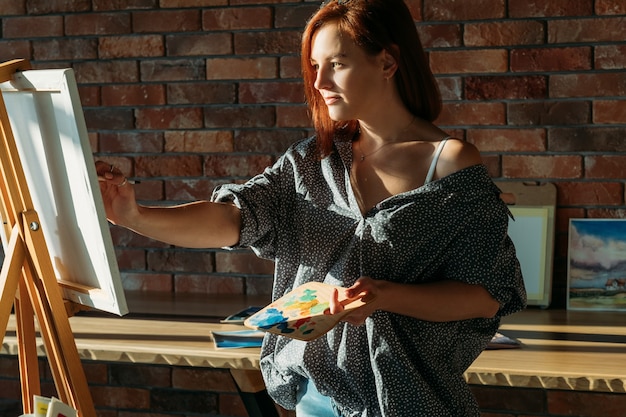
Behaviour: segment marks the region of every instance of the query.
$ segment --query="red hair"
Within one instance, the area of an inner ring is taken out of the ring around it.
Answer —
[[[329,0],[311,17],[306,26],[302,37],[301,62],[305,93],[317,137],[317,144],[322,158],[332,152],[334,138],[351,141],[358,129],[358,121],[354,120],[337,122],[330,119],[327,107],[314,85],[317,75],[311,64],[312,39],[317,30],[325,24],[331,22],[336,23],[340,31],[349,37],[368,54],[375,55],[385,50],[393,56],[398,64],[398,69],[394,77],[400,96],[404,104],[412,114],[428,121],[436,120],[441,110],[441,96],[419,38],[415,24],[410,12],[403,0]]]

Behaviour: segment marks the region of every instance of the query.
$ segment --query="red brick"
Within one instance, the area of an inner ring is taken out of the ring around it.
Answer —
[[[16,17],[4,18],[2,24],[2,37],[6,39],[17,38],[28,39],[42,37],[63,36],[63,16],[30,16],[28,17]]]
[[[557,234],[565,233],[569,233],[569,223],[570,219],[575,218],[585,218],[585,213],[584,209],[578,208],[557,208],[556,212],[555,221],[555,230]]]
[[[626,178],[626,156],[610,155],[600,155],[598,156],[587,156],[584,158],[585,170],[585,178],[604,179],[609,179]]]
[[[167,387],[171,386],[172,367],[164,366],[155,366],[136,364],[131,365],[118,363],[111,363],[109,366],[110,384],[116,386],[139,386],[162,387]]]
[[[209,277],[205,274],[182,274],[175,276],[174,280],[175,290],[176,294],[243,294],[245,291],[245,279],[241,277],[227,276],[211,276]]]
[[[301,34],[299,31],[289,31],[273,32],[269,31],[267,32],[236,32],[234,35],[234,45],[235,53],[240,55],[255,54],[294,54],[300,50]]]
[[[78,86],[80,101],[83,107],[91,107],[91,106],[95,107],[100,105],[101,103],[100,87],[96,86],[86,86],[80,85]]]
[[[138,249],[132,249],[116,248],[115,252],[120,270],[144,270],[146,267],[146,255],[144,250]]]
[[[124,10],[141,9],[146,9],[155,8],[159,5],[159,0],[92,0],[93,4],[93,10],[96,11]]]
[[[593,102],[593,122],[599,124],[603,123],[610,124],[626,124],[626,100],[598,100]]]
[[[309,4],[305,4],[300,6],[296,5],[288,5],[281,7],[275,7],[274,10],[275,17],[274,18],[274,28],[292,28],[301,29],[312,14],[318,10],[319,6],[317,3]]]
[[[279,58],[279,74],[280,78],[288,79],[291,78],[301,78],[301,71],[300,56],[284,56]]]
[[[478,0],[470,2],[465,1],[445,0],[424,0],[424,10],[423,12],[425,20],[435,20],[439,21],[444,20],[476,20],[500,18],[505,17],[505,4],[504,0]]]
[[[141,80],[145,82],[164,81],[205,80],[205,64],[203,59],[171,59],[169,60],[155,60],[141,61],[140,66]]]
[[[76,77],[77,83],[82,84],[126,83],[131,82],[137,82],[139,77],[136,61],[90,61],[88,62],[80,62],[73,64]]]
[[[226,415],[236,417],[248,417],[249,415],[242,400],[240,395],[236,394],[227,394],[221,393],[218,400],[219,404],[219,413],[222,415]]]
[[[223,179],[211,179],[204,178],[200,179],[184,179],[176,180],[168,179],[165,184],[165,199],[171,201],[187,201],[203,199],[208,199],[216,187],[225,183],[231,183],[231,180]]]
[[[268,7],[259,7],[245,8],[230,7],[226,8],[216,8],[202,11],[202,29],[206,31],[232,30],[253,29],[266,29],[272,27],[272,10]]]
[[[509,1],[509,17],[515,18],[532,17],[581,16],[593,15],[593,0],[532,0],[530,1]]]
[[[595,4],[595,8],[596,14],[601,15],[621,15],[626,14],[626,3],[623,2],[623,0],[596,0]]]
[[[537,128],[535,129],[470,129],[467,133],[467,138],[468,142],[472,143],[482,152],[544,152],[546,149],[546,133],[544,129]]]
[[[179,413],[181,409],[185,410],[186,415],[217,415],[218,408],[217,403],[217,393],[202,391],[181,390],[163,389],[153,389],[151,393],[151,409],[155,411],[174,413]]]
[[[462,40],[463,36],[462,34],[461,25],[457,24],[446,24],[428,25],[422,24],[418,26],[419,37],[424,48],[436,48],[457,47],[462,45]]]
[[[208,80],[233,79],[270,79],[277,78],[278,74],[278,59],[271,57],[258,57],[256,58],[213,58],[207,59],[206,76]]]
[[[46,1],[27,1],[26,3],[27,13],[31,15],[40,14],[51,14],[69,12],[78,12],[89,11],[91,8],[91,0],[75,0],[71,1],[63,0],[48,0]]]
[[[178,8],[201,7],[205,7],[224,6],[228,4],[228,0],[160,0],[158,5],[162,8]]]
[[[304,104],[299,106],[280,106],[276,108],[276,127],[297,127],[312,128],[312,123],[308,111],[308,109]]]
[[[133,31],[137,33],[154,32],[162,33],[165,32],[181,32],[198,31],[201,29],[200,14],[199,10],[158,10],[154,11],[140,11],[132,13],[132,19]]]
[[[102,104],[105,106],[130,106],[153,105],[161,105],[165,104],[165,94],[163,85],[151,84],[133,84],[131,85],[104,85],[101,90],[102,98]]]
[[[87,128],[91,130],[103,129],[110,130],[128,130],[134,128],[134,121],[132,109],[116,108],[102,108],[92,109],[84,109],[84,115]]]
[[[100,58],[104,60],[108,59],[137,57],[148,57],[163,56],[165,51],[163,37],[160,35],[144,35],[142,36],[113,36],[100,38],[98,50]]]
[[[172,292],[174,290],[173,285],[173,279],[171,275],[167,274],[157,274],[135,273],[122,273],[122,284],[125,291],[161,292],[162,293]]]
[[[165,133],[165,152],[202,153],[209,153],[232,152],[234,147],[233,144],[233,135],[231,131],[171,131]]]
[[[0,40],[0,62],[16,59],[31,59],[31,42],[27,40]]]
[[[549,150],[555,152],[566,152],[570,153],[575,152],[581,153],[588,152],[603,152],[607,153],[626,152],[626,141],[624,141],[624,132],[622,127],[573,127],[569,128],[549,128]]]
[[[148,270],[155,271],[162,273],[167,272],[183,272],[187,273],[196,272],[209,272],[214,270],[214,265],[212,253],[205,251],[199,251],[159,250],[157,251],[149,251],[147,254],[147,266]]]
[[[420,0],[405,0],[405,2],[410,11],[412,16],[415,21],[422,21],[423,19],[422,1]]]
[[[136,126],[139,129],[190,129],[203,127],[203,122],[202,109],[198,108],[185,108],[161,107],[159,108],[144,108],[135,110]]]
[[[204,167],[205,175],[209,177],[239,177],[248,178],[260,173],[268,166],[273,163],[272,157],[265,155],[243,156],[217,155],[208,155],[205,160]]]
[[[166,48],[168,56],[191,56],[214,55],[224,55],[233,53],[232,36],[230,33],[208,33],[206,34],[174,34],[166,36]]]
[[[231,129],[236,128],[253,127],[257,128],[262,127],[275,127],[276,117],[274,107],[268,106],[263,107],[253,106],[240,106],[234,107],[222,106],[205,110],[205,127],[210,128],[227,128]]]
[[[502,160],[503,176],[511,178],[548,178],[571,179],[580,178],[582,175],[582,159],[580,156],[558,155],[553,156],[543,155],[503,155]]]
[[[467,77],[465,80],[465,98],[469,100],[490,100],[513,99],[534,99],[545,98],[547,95],[547,81],[545,76],[521,76],[517,77],[503,76],[484,76],[482,77]]]
[[[626,17],[612,17],[608,18],[595,18],[571,20],[557,20],[548,22],[548,43],[568,43],[591,42],[623,41],[626,37]]]
[[[86,14],[72,14],[65,16],[65,34],[69,36],[84,35],[100,35],[123,34],[130,33],[131,29],[130,14],[126,13],[92,13]]]
[[[94,405],[97,407],[108,407],[124,409],[150,409],[150,390],[146,389],[123,387],[99,386],[91,386],[90,389],[93,399]]]
[[[440,76],[436,78],[439,88],[442,99],[452,101],[461,100],[463,97],[463,79],[460,77],[446,77]]]
[[[241,82],[239,89],[239,102],[248,104],[271,103],[300,103],[304,102],[303,85],[299,82],[268,82],[246,83]]]
[[[237,388],[231,375],[229,370],[224,370],[205,368],[197,368],[175,367],[172,372],[172,388],[208,391],[231,392],[237,392]]]
[[[135,163],[135,175],[141,177],[175,177],[202,176],[203,172],[202,167],[202,161],[200,157],[195,155],[181,155],[179,156],[141,156],[136,158]]]
[[[511,71],[518,72],[538,72],[586,70],[592,68],[591,57],[591,47],[576,47],[574,48],[550,48],[528,49],[518,49],[511,51]]]
[[[11,357],[2,355],[4,356],[0,356],[0,375],[3,379],[6,378],[18,378],[20,375],[19,364],[16,356]]]
[[[549,82],[549,89],[550,97],[556,98],[561,97],[592,97],[615,96],[622,96],[626,95],[626,72],[618,73],[577,74],[551,75]]]
[[[511,125],[563,125],[586,124],[590,122],[591,118],[590,103],[586,101],[531,101],[527,102],[517,102],[509,103],[507,112],[508,122]]]
[[[272,291],[273,275],[268,275],[270,276],[248,277],[246,280],[246,294],[253,295],[271,295]]]
[[[3,398],[21,399],[21,385],[19,380],[8,380],[2,379],[0,382],[0,390],[3,394]]]
[[[561,206],[582,206],[605,205],[611,205],[615,206],[623,204],[623,185],[619,183],[591,182],[564,182],[562,183],[556,183],[557,189],[557,200]]]
[[[432,51],[429,55],[431,68],[433,72],[437,74],[454,73],[499,73],[506,72],[508,68],[508,54],[506,50],[502,49],[483,49],[479,50],[438,51]]]
[[[154,153],[163,151],[163,134],[159,132],[144,132],[133,131],[129,132],[104,132],[100,134],[100,152],[113,153]]]
[[[2,10],[2,16],[7,17],[13,15],[21,15],[25,14],[25,0],[0,0],[0,10]]]
[[[492,125],[505,125],[505,106],[503,103],[491,102],[474,102],[472,103],[444,103],[441,114],[435,123],[445,126],[455,126]]]
[[[168,248],[170,245],[157,241],[151,239],[124,228],[115,226],[111,228],[111,233],[113,241],[116,246],[150,248]],[[154,182],[152,181],[144,181],[139,185],[143,186],[147,182]],[[131,172],[131,170],[120,168],[124,172]],[[119,167],[119,163],[115,165]],[[138,186],[134,187],[138,189]]]
[[[476,23],[465,24],[463,37],[465,46],[494,46],[542,44],[544,41],[544,25],[536,21],[506,21],[502,22]]]
[[[594,48],[594,68],[607,70],[614,69],[626,69],[626,45],[599,45]]]
[[[250,251],[221,251],[216,253],[216,272],[242,274],[265,274],[269,275],[274,273],[274,262],[260,258]]]
[[[236,102],[236,87],[234,83],[226,83],[194,82],[188,83],[167,83],[167,100],[168,104],[201,104],[205,105],[210,104],[231,104]]]
[[[279,155],[285,152],[295,141],[303,139],[310,136],[306,131],[296,131],[283,129],[278,131],[245,130],[237,132],[235,139],[235,149],[237,152],[256,153],[261,153]]]
[[[546,411],[546,395],[544,390],[536,389],[526,389],[520,388],[513,390],[506,388],[483,386],[472,385],[471,389],[481,409],[504,410],[523,410],[529,413],[541,413]]]
[[[591,208],[586,210],[586,215],[581,215],[577,217],[582,217],[607,219],[622,219],[626,218],[626,210],[622,208],[599,208],[597,209]]]
[[[97,39],[75,38],[70,38],[64,37],[53,39],[35,39],[32,41],[33,53],[33,59],[43,61],[76,60],[96,59],[98,55]]]

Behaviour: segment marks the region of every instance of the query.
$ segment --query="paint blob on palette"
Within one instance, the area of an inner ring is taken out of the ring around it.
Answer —
[[[318,282],[309,282],[298,287],[279,299],[273,302],[247,319],[244,324],[251,328],[305,341],[312,340],[326,333],[339,322],[341,318],[355,309],[364,305],[372,299],[365,301],[362,299],[348,300],[343,302],[345,309],[342,313],[332,315],[328,312],[333,289],[342,289],[342,287],[335,286]]]

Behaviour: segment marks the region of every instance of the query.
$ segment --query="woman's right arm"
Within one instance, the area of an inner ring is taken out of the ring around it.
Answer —
[[[213,248],[236,245],[239,241],[241,221],[239,208],[231,204],[200,201],[168,207],[150,207],[137,204],[133,187],[118,170],[103,162],[96,162],[96,168],[107,218],[114,224],[130,229],[139,234],[170,244],[183,247],[198,248]]]

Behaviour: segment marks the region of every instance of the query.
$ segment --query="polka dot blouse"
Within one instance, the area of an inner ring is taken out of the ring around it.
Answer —
[[[512,242],[507,235],[509,211],[499,198],[499,192],[483,165],[472,166],[408,192],[385,199],[363,217],[351,188],[349,176],[352,154],[350,142],[336,142],[336,151],[322,160],[318,159],[314,137],[293,145],[272,167],[244,184],[220,186],[214,193],[213,200],[234,202],[241,209],[242,223],[240,246],[252,248],[258,256],[275,260],[274,300],[304,282],[317,281],[349,287],[361,275],[395,282],[416,284],[451,279],[484,286],[502,306],[496,318],[436,323],[378,310],[359,327],[342,322],[327,334],[309,343],[271,334],[266,335],[261,355],[261,367],[268,391],[275,401],[288,409],[295,408],[297,391],[304,378],[309,378],[320,392],[331,397],[343,416],[384,417],[479,417],[478,407],[463,377],[464,372],[484,348],[498,327],[500,317],[522,309],[525,303],[525,293],[519,265]]]

